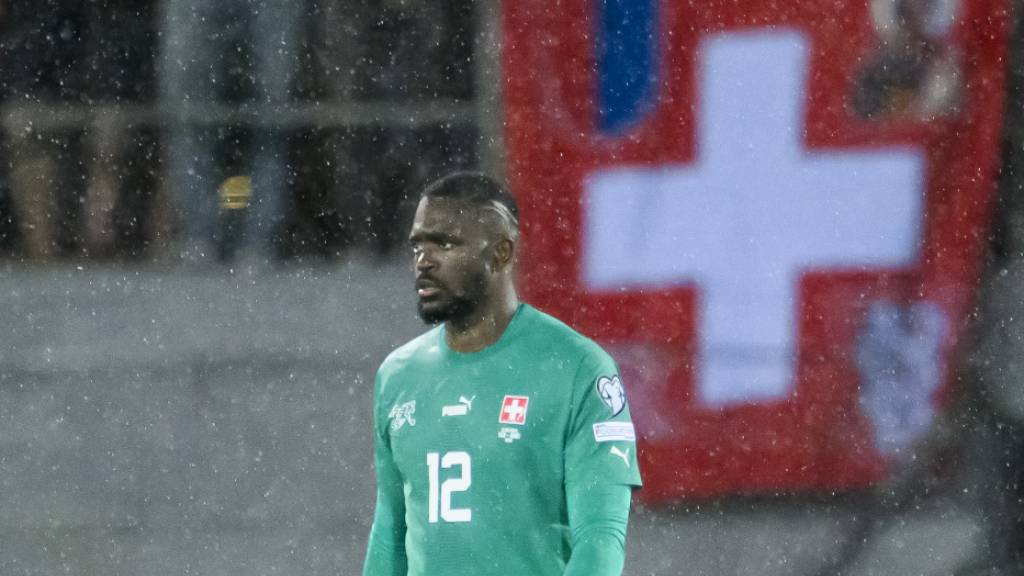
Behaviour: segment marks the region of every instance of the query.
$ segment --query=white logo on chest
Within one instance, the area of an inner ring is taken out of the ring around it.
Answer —
[[[391,432],[395,432],[402,428],[407,423],[411,426],[415,426],[416,422],[414,415],[416,408],[416,402],[414,400],[393,406],[389,413],[390,425]]]
[[[473,402],[476,396],[475,395],[468,399],[464,396],[460,396],[459,399],[458,404],[442,406],[442,416],[462,416],[467,414],[471,411]]]

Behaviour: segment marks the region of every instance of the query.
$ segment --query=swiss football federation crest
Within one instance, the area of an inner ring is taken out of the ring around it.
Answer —
[[[529,398],[525,396],[520,396],[506,395],[503,400],[499,418],[499,422],[503,424],[510,424],[521,425],[525,424],[527,410]]]
[[[405,403],[393,406],[389,413],[390,425],[391,432],[395,432],[402,428],[405,424],[409,424],[409,426],[413,426],[417,423],[414,416],[416,408],[416,402],[413,400]]]
[[[521,438],[521,434],[518,429],[510,427],[502,427],[498,433],[498,438],[509,444]]]
[[[622,412],[626,404],[625,394],[620,380],[618,376],[609,377],[603,376],[597,379],[595,384],[597,393],[604,404],[608,407],[611,412],[611,416],[615,416]]]

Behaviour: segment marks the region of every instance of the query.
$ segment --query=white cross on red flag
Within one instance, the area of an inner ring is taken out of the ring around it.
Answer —
[[[503,400],[499,419],[499,423],[506,424],[524,425],[528,406],[529,398],[525,396],[506,395]]]
[[[553,12],[548,0],[503,2],[507,175],[522,210],[521,286],[526,299],[603,344],[616,357],[635,419],[645,486],[639,497],[649,502],[727,494],[864,487],[878,481],[948,404],[970,311],[974,305],[994,206],[1004,92],[1009,0],[960,0],[924,3],[922,22],[908,23],[864,0],[670,2],[662,0],[562,0]],[[893,79],[893,63],[916,62],[905,78]]]

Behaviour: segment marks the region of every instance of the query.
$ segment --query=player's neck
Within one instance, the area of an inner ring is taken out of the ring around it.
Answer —
[[[479,351],[493,344],[499,340],[507,328],[519,305],[518,297],[514,289],[510,289],[478,307],[473,313],[464,318],[446,322],[445,329],[446,342],[452,350],[462,353],[470,353]]]

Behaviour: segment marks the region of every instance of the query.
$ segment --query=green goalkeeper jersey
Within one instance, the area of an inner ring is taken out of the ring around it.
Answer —
[[[387,572],[379,558],[405,555],[409,576],[468,574],[554,576],[562,574],[571,552],[566,490],[613,484],[640,486],[633,427],[615,363],[599,346],[552,317],[524,304],[520,306],[499,341],[476,353],[458,353],[448,348],[441,325],[391,353],[378,371],[375,388],[375,461],[379,496],[364,573]]]

